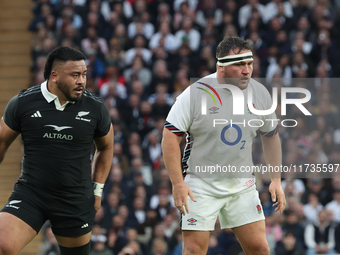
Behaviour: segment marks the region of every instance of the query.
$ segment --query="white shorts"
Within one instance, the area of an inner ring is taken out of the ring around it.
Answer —
[[[194,193],[197,202],[194,202],[188,197],[189,214],[181,215],[181,229],[184,230],[210,231],[214,230],[216,221],[218,215],[221,227],[222,228],[232,228],[240,226],[265,219],[259,197],[259,192],[255,189],[246,190],[236,194],[227,196],[223,198],[218,198],[210,196]]]

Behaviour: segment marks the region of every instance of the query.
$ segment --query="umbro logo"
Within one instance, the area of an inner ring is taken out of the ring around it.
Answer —
[[[55,125],[44,125],[46,126],[53,127],[55,131],[56,130],[58,132],[63,130],[66,129],[73,128],[69,126],[61,126],[59,127]]]
[[[191,218],[186,221],[188,221],[188,225],[196,225],[197,220],[193,218]]]
[[[215,106],[212,107],[208,110],[210,110],[210,114],[217,114],[219,109],[219,108]]]
[[[30,116],[33,117],[42,117],[41,113],[39,112],[41,111],[36,111],[35,113]]]
[[[82,228],[87,228],[89,226],[88,223],[85,223],[85,224],[80,227]]]

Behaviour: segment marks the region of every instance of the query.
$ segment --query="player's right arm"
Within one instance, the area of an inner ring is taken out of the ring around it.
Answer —
[[[20,131],[20,118],[18,112],[18,96],[14,96],[7,104],[3,118],[1,118],[0,123],[0,164],[3,160],[6,152],[8,148],[18,135],[19,135]]]
[[[8,148],[15,139],[19,134],[19,133],[13,130],[9,127],[5,123],[3,118],[1,118],[0,123],[0,163],[3,161],[5,154]]]
[[[163,133],[162,146],[164,162],[169,173],[169,176],[172,183],[173,189],[173,194],[175,205],[181,212],[185,216],[185,211],[189,213],[188,202],[188,195],[195,203],[196,201],[191,190],[184,181],[181,166],[181,154],[179,145],[182,139],[182,137],[175,134],[166,128],[164,128]],[[185,210],[184,210],[183,206],[184,204]]]
[[[181,153],[179,145],[183,136],[190,128],[193,118],[193,114],[191,110],[191,97],[190,93],[191,85],[178,96],[167,117],[166,120],[163,132],[162,146],[164,162],[169,174],[170,179],[172,183],[172,191],[175,205],[184,216],[189,211],[188,204],[188,195],[194,201],[196,201],[191,190],[184,181],[183,176],[181,162]]]

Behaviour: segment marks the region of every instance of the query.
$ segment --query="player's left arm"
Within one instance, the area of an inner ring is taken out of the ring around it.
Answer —
[[[280,138],[278,132],[273,136],[265,136],[261,135],[263,150],[264,155],[266,162],[266,164],[274,167],[277,166],[281,170],[282,160],[282,154]],[[285,195],[281,183],[281,171],[277,172],[270,172],[271,182],[269,188],[270,194],[271,192],[272,201],[275,202],[273,206],[276,207],[275,211],[280,211],[281,214],[285,208],[286,202]]]
[[[94,141],[95,141],[96,149],[92,165],[92,177],[95,187],[94,186],[95,192],[95,207],[96,211],[100,209],[101,203],[101,195],[102,189],[105,183],[111,168],[113,158],[114,144],[114,137],[112,124],[108,133],[104,136],[95,138]]]

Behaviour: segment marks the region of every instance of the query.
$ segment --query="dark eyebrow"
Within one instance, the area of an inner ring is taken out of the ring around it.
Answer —
[[[69,73],[72,74],[78,74],[78,75],[82,73],[80,72],[75,72],[77,71]],[[87,71],[86,69],[83,73],[87,72]]]
[[[252,61],[248,63],[244,61],[241,61],[234,64],[246,65],[249,64],[253,64],[254,61]]]

